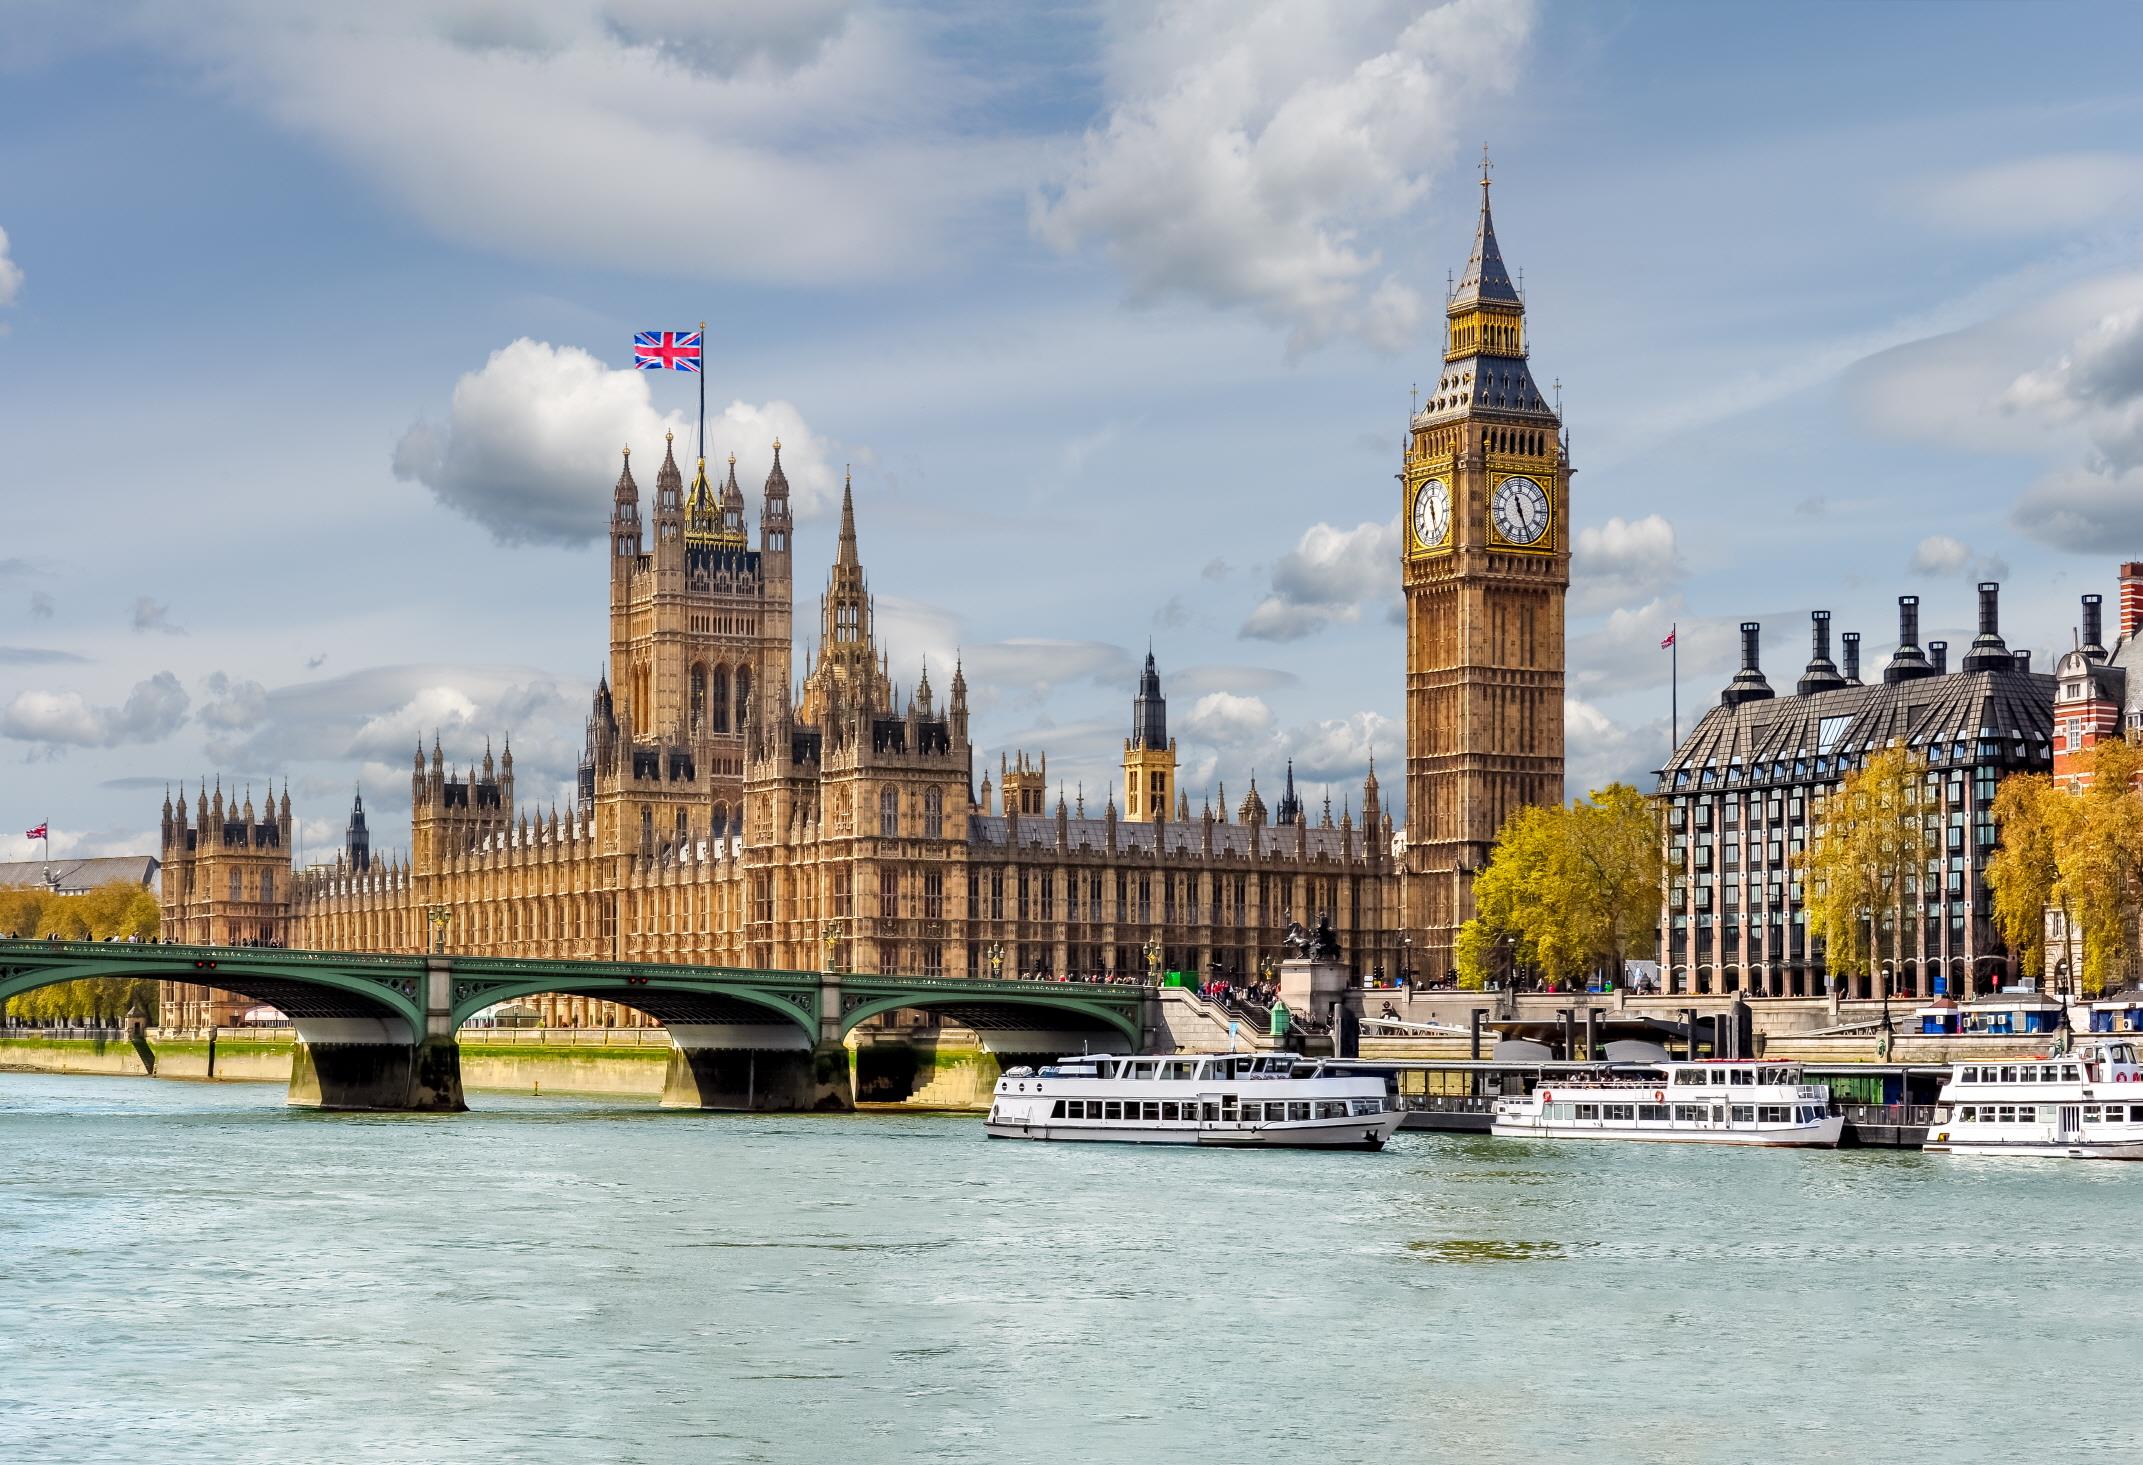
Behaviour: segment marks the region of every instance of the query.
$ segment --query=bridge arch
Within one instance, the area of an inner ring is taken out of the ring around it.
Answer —
[[[723,1046],[810,1049],[818,1034],[816,978],[768,987],[762,973],[737,972],[727,982],[721,969],[673,969],[621,966],[514,976],[484,976],[481,962],[456,959],[451,1015],[455,1029],[486,1008],[531,997],[551,995],[593,998],[632,1008],[658,1020],[675,1035],[710,1029],[730,1029]]]
[[[283,1011],[305,1037],[332,1033],[337,1039],[411,1043],[423,1032],[422,959],[244,949],[207,951],[174,946],[27,941],[0,944],[0,1002],[49,985],[88,979],[156,980],[213,986]]]
[[[1138,1049],[1142,1036],[1140,1018],[1122,1005],[1044,991],[981,992],[916,990],[852,995],[845,1001],[839,1029],[844,1036],[866,1020],[905,1008],[940,1014],[975,1030],[990,1051],[1042,1052],[1068,1047],[1072,1040],[1099,1039],[1113,1046],[1120,1039],[1128,1052]]]

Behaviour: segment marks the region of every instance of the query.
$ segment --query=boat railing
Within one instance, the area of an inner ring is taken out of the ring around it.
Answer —
[[[1931,1126],[1935,1121],[1936,1106],[1931,1104],[1866,1104],[1842,1103],[1834,1106],[1836,1111],[1857,1128],[1910,1128]]]
[[[1455,1114],[1491,1114],[1500,1096],[1487,1095],[1403,1094],[1398,1098],[1398,1108],[1411,1112]]]

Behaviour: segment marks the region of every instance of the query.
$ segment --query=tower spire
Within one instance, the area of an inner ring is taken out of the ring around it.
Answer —
[[[852,486],[852,472],[844,467],[844,485],[837,557],[837,564],[846,567],[856,567],[860,563],[857,545]]]
[[[1494,230],[1490,198],[1492,164],[1483,145],[1480,210],[1472,252],[1451,301],[1452,306],[1472,305],[1486,301],[1516,306],[1522,302],[1501,254]]]

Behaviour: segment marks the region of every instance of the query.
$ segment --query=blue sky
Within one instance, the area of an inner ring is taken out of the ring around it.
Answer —
[[[2143,95],[2132,75],[2143,19],[2132,6],[1810,6],[1234,3],[1015,7],[800,2],[759,11],[658,0],[290,6],[262,0],[76,5],[0,0],[0,805],[0,858],[29,853],[14,831],[51,818],[57,853],[147,849],[164,782],[220,774],[227,789],[288,777],[314,852],[326,849],[360,780],[388,842],[403,839],[408,750],[435,726],[461,760],[510,731],[526,790],[562,799],[606,629],[599,534],[622,442],[652,457],[691,411],[690,380],[629,373],[631,331],[710,321],[709,435],[755,493],[777,434],[800,500],[799,625],[813,626],[842,465],[854,464],[862,543],[898,679],[966,655],[982,762],[1023,746],[1096,796],[1112,783],[1138,656],[1154,642],[1193,794],[1298,772],[1350,798],[1372,753],[1396,772],[1402,738],[1394,480],[1411,385],[1437,370],[1442,283],[1471,240],[1480,143],[1494,154],[1499,237],[1528,286],[1535,375],[1562,382],[1578,472],[1568,725],[1573,789],[1654,768],[1667,745],[1664,630],[1681,625],[1684,724],[1729,677],[1736,622],[1760,619],[1774,683],[1797,674],[1813,607],[1887,654],[1900,592],[1923,596],[1925,635],[1967,640],[1975,578],[2004,581],[2004,630],[2042,658],[2069,642],[2077,597],[2143,551]]]

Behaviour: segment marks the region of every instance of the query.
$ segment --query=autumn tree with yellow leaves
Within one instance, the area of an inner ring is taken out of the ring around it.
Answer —
[[[1825,968],[1835,977],[1870,976],[1886,964],[1894,979],[1909,951],[1908,931],[1917,926],[1931,867],[1941,856],[1940,801],[1928,784],[1925,758],[1900,745],[1873,752],[1859,767],[1849,770],[1824,799],[1814,821],[1809,845],[1798,861],[1810,938],[1823,940]]]
[[[2061,928],[2079,950],[2074,976],[2083,995],[2096,995],[2136,973],[2139,921],[2143,921],[2143,798],[2135,784],[2143,772],[2143,748],[2113,737],[2092,746],[2090,783],[2073,794],[2042,775],[2014,775],[2002,782],[1993,807],[2002,842],[1988,864],[1987,877],[1997,930],[2019,952],[2026,975],[2041,976],[2047,971],[2046,916],[2050,910],[2061,914]]]
[[[1652,954],[1663,897],[1664,865],[1657,812],[1638,789],[1614,783],[1566,806],[1530,806],[1512,814],[1499,832],[1491,860],[1473,884],[1478,915],[1459,928],[1454,955],[1461,986],[1478,989],[1514,962],[1558,981],[1577,979],[1603,969],[1619,981],[1625,960]]]
[[[153,939],[158,933],[160,915],[156,897],[142,885],[117,880],[79,894],[62,895],[38,888],[0,889],[0,930],[24,937],[57,936],[66,940]],[[157,1016],[158,984],[152,980],[110,978],[61,983],[33,990],[6,1002],[7,1015],[33,1021],[67,1021],[115,1025],[137,1006],[152,1023]]]

